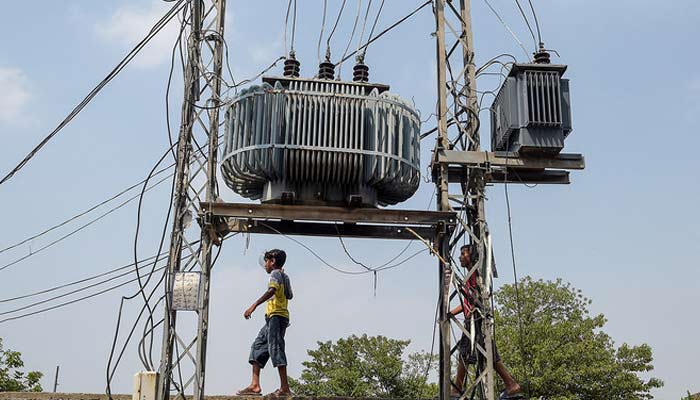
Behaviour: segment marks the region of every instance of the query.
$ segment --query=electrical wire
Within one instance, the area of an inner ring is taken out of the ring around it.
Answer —
[[[118,279],[125,276],[132,274],[137,271],[131,270],[120,274],[80,288],[72,290],[66,293],[59,295],[54,296],[50,298],[28,304],[8,311],[0,312],[0,316],[5,315],[11,314],[41,305],[62,298],[87,290]],[[168,257],[160,257],[156,258],[156,262],[161,261]],[[149,265],[143,265],[145,266],[139,267],[139,269],[147,268]]]
[[[289,0],[288,3],[287,9],[284,26],[284,42],[285,54],[294,54],[295,32],[296,28],[297,10],[297,0]],[[287,35],[290,12],[293,14],[292,19],[291,43],[288,51],[287,49]]]
[[[105,272],[75,281],[34,292],[27,294],[4,299],[0,299],[0,303],[10,302],[27,298],[33,297],[69,287],[103,277],[133,267],[135,263],[131,263],[126,265],[106,271]],[[145,262],[167,254],[167,252],[163,252],[163,253],[140,260],[141,262]],[[131,271],[127,273],[134,273]]]
[[[381,14],[382,13],[385,0],[382,0],[376,15],[371,29],[369,35],[370,38],[372,38]],[[363,55],[366,54],[366,49],[363,53]]]
[[[92,298],[97,296],[119,288],[128,284],[132,283],[136,281],[136,278],[113,286],[92,294],[76,299],[36,311],[28,313],[22,314],[18,316],[11,317],[0,320],[0,324],[6,322],[19,319],[53,310],[59,308]],[[166,267],[162,267],[157,270],[163,270]]]
[[[516,294],[516,306],[519,334],[520,348],[523,370],[526,375],[527,392],[530,393],[530,382],[528,371],[525,351],[524,346],[524,332],[522,322],[522,318],[521,301],[519,291],[519,285],[517,273],[516,258],[514,248],[514,242],[512,228],[512,216],[508,189],[507,178],[508,171],[507,166],[507,157],[506,159],[505,172],[504,187],[504,191],[506,203],[509,238],[513,270],[515,294]]]
[[[28,254],[0,267],[0,271],[17,264],[53,246],[74,235],[120,209],[139,197],[141,195],[137,195],[130,198],[104,213],[64,235],[42,247]],[[167,176],[146,189],[146,191],[150,191],[157,186],[171,177],[172,176]]]
[[[375,36],[370,35],[370,39],[361,46],[357,49],[341,59],[336,64],[342,63],[367,47],[374,42],[397,26],[411,17],[428,5],[432,4],[432,0],[427,0],[410,13],[395,22],[391,25],[386,28]]]
[[[522,42],[510,27],[504,20],[491,4],[488,0],[484,0],[489,9],[493,12],[496,17],[513,38],[518,44],[525,54],[526,58],[530,58],[530,55],[525,47]]]
[[[321,55],[320,51],[323,34],[325,29],[325,25],[327,13],[327,4],[328,0],[323,0],[323,5],[322,20],[320,32],[318,41],[317,46],[317,52],[318,64],[322,63],[321,62]]]
[[[50,227],[38,233],[0,250],[0,254],[34,240],[59,228],[64,226],[73,221],[118,198],[139,186],[143,184],[146,180],[145,179],[124,189],[118,193],[83,211],[64,221]],[[174,163],[155,172],[152,176],[156,176],[166,171],[170,168],[174,166]]]
[[[358,0],[358,6],[356,15],[350,37],[346,46],[343,53],[343,58],[345,57],[352,43],[356,30],[361,12],[362,0]],[[338,65],[337,64],[338,70],[338,76],[341,77],[342,67],[342,63]]]
[[[346,3],[347,0],[342,0],[341,6],[336,19],[333,27],[327,39],[326,44],[326,60],[330,60],[331,52],[331,44],[330,44],[332,37],[333,36],[335,32],[339,22],[342,16]]]
[[[368,19],[369,12],[371,8],[372,2],[372,0],[369,0],[363,20],[363,22],[360,34],[357,45],[358,47],[358,52],[362,42],[362,40],[364,36],[366,26]]]
[[[157,34],[161,31],[174,16],[176,16],[185,3],[185,0],[179,0],[151,29],[144,39],[139,42],[98,85],[93,88],[88,94],[68,115],[63,121],[32,150],[10,171],[0,181],[0,185],[6,182],[10,179],[20,170],[58,133],[76,116],[80,113],[89,102],[115,77],[123,70],[126,66],[148,43]]]
[[[536,12],[533,5],[532,0],[528,0],[528,2],[530,6],[532,12],[536,27],[538,39],[539,44],[542,45],[543,43],[539,24]]]
[[[515,0],[515,2],[525,22],[532,37],[533,41],[535,45],[535,49],[537,49],[537,40],[533,31],[530,23],[521,5],[519,0]]]

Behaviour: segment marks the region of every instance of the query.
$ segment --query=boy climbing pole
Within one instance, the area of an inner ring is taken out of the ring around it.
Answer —
[[[281,397],[291,395],[288,383],[284,336],[289,323],[288,299],[292,299],[293,295],[289,278],[283,269],[286,259],[286,253],[282,250],[274,249],[264,253],[264,269],[270,276],[268,287],[264,294],[249,307],[243,314],[245,319],[249,319],[257,307],[266,302],[265,323],[252,344],[249,358],[249,362],[252,366],[252,381],[250,385],[238,391],[235,395],[260,395],[262,391],[260,384],[260,371],[270,359],[273,366],[277,368],[280,376],[280,388],[268,396],[273,397]]]
[[[469,325],[476,302],[480,295],[478,291],[477,280],[478,269],[464,283],[461,289],[462,303],[449,312],[454,316],[463,314],[465,318],[465,324]],[[459,344],[459,359],[456,379],[457,383],[456,388],[453,388],[452,396],[456,397],[460,397],[464,388],[464,383],[466,375],[466,365],[477,363],[477,352],[473,347],[471,342],[467,336],[463,334]],[[507,369],[505,365],[501,360],[494,340],[493,344],[494,368],[506,386],[499,396],[499,400],[508,400],[523,399],[520,386]],[[473,265],[472,254],[473,254],[471,245],[465,245],[460,248],[460,263],[463,268],[470,269]],[[479,345],[484,346],[484,338],[480,328],[480,324],[475,324],[475,336]]]

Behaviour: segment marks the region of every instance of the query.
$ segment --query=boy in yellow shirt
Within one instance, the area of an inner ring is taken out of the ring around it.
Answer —
[[[289,276],[282,269],[286,260],[286,254],[283,250],[273,249],[265,253],[264,258],[265,262],[264,267],[266,271],[270,276],[268,287],[264,294],[244,312],[244,318],[249,319],[258,306],[266,302],[265,323],[251,346],[249,361],[252,366],[252,381],[250,385],[235,394],[240,395],[261,395],[261,389],[259,379],[261,370],[270,358],[274,367],[278,368],[280,379],[280,388],[270,395],[275,397],[292,395],[288,385],[286,365],[287,365],[284,336],[289,323],[288,300],[293,297]]]

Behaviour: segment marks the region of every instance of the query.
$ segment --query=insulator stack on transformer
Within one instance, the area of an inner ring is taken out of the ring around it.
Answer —
[[[358,61],[353,68],[353,82],[361,82],[365,83],[369,81],[369,67],[360,60],[358,58]]]
[[[296,78],[300,77],[300,61],[296,60],[294,52],[290,52],[289,57],[285,60],[284,65],[284,70],[283,74],[285,77]]]
[[[539,44],[539,48],[538,52],[534,54],[534,63],[537,64],[550,64],[550,54],[546,50],[544,47],[544,43],[540,42]]]
[[[335,76],[335,65],[327,58],[326,61],[322,62],[319,66],[318,78],[326,80],[333,80]]]

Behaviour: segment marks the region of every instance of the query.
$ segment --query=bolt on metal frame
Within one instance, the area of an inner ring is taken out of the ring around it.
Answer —
[[[200,202],[205,201],[214,201],[218,193],[216,176],[219,122],[221,103],[221,82],[224,41],[224,24],[226,0],[190,0],[184,12],[187,37],[186,55],[187,61],[184,72],[185,87],[180,130],[178,138],[171,240],[165,283],[166,299],[163,328],[163,338],[157,392],[158,400],[167,400],[174,388],[177,398],[185,399],[185,391],[192,385],[195,400],[201,400],[204,394],[205,368],[209,303],[209,277],[211,268],[213,240],[206,228],[210,222],[207,217],[202,221],[203,229],[193,229],[199,233],[199,237],[188,237],[185,233],[186,220],[191,213],[200,214]],[[200,271],[201,296],[197,314],[197,332],[193,334],[177,326],[177,311],[173,310],[170,303],[175,274],[181,271]],[[197,239],[202,239],[199,246],[192,245]],[[192,375],[183,378],[183,371]],[[200,153],[198,157],[192,153]]]

